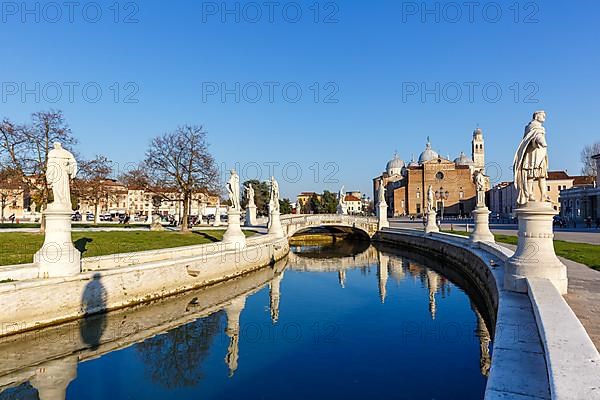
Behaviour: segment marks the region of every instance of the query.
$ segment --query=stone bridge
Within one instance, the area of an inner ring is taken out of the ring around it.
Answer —
[[[314,228],[323,227],[335,227],[350,228],[361,231],[371,237],[378,231],[378,220],[374,217],[330,214],[315,214],[311,215],[281,215],[281,223],[283,230],[287,237],[291,237],[297,233]]]

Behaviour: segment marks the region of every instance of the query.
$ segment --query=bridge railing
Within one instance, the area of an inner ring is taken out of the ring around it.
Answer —
[[[282,225],[296,224],[305,225],[330,224],[337,223],[348,225],[358,225],[377,224],[377,217],[359,216],[350,215],[330,214],[315,214],[299,215],[291,214],[289,215],[281,215],[281,221]]]

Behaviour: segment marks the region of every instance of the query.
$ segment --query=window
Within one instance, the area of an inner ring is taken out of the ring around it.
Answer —
[[[462,199],[464,198],[464,192],[461,190],[459,193],[459,198]]]
[[[417,190],[416,194],[416,198],[419,199],[420,197],[420,191]]]
[[[444,174],[440,171],[441,172],[437,172],[435,176],[437,180],[443,180],[444,178]]]
[[[551,186],[547,186],[547,190],[550,191],[551,191]]]

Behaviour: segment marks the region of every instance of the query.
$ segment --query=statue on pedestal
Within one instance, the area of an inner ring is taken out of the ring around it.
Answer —
[[[548,175],[548,159],[545,129],[543,126],[547,114],[543,111],[536,111],[533,115],[533,120],[526,126],[524,136],[519,146],[514,158],[513,169],[515,179],[514,184],[518,193],[517,204],[521,206],[526,204],[530,201],[536,201],[534,190],[534,181],[537,181],[541,193],[540,202],[549,201],[547,193],[546,179]]]
[[[338,200],[337,213],[343,215],[347,214],[347,204],[345,198],[345,188],[346,187],[342,186],[338,194]]]
[[[54,201],[48,206],[54,209],[58,209],[71,210],[72,206],[70,192],[70,182],[77,172],[77,163],[72,153],[62,148],[61,143],[54,143],[54,148],[48,152],[48,157],[46,175],[47,182],[52,190]]]

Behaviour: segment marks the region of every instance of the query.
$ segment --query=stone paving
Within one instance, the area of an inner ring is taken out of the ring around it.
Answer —
[[[600,272],[594,270],[584,265],[559,257],[562,262],[567,266],[567,271],[569,282],[568,293],[564,298],[581,322],[598,350],[600,350]],[[505,247],[515,250],[516,246],[505,244],[499,244]]]

